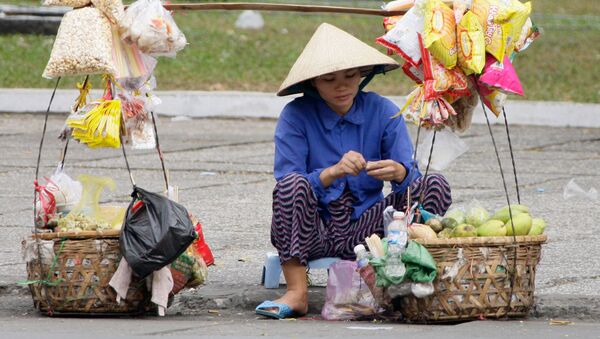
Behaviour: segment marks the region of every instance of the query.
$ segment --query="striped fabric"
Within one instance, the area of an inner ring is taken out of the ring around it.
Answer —
[[[271,242],[278,251],[282,263],[294,257],[298,258],[302,264],[306,265],[308,261],[324,257],[338,257],[345,259],[353,260],[355,256],[353,250],[354,246],[360,243],[364,243],[365,238],[374,233],[383,236],[383,209],[392,204],[396,210],[404,210],[406,206],[406,193],[392,193],[365,211],[358,220],[350,220],[354,198],[350,191],[345,191],[340,198],[330,203],[328,209],[331,215],[331,220],[323,220],[317,210],[318,203],[309,183],[301,174],[292,173],[284,177],[276,184],[273,194],[273,213],[271,229]],[[443,215],[451,204],[451,193],[449,185],[445,178],[440,174],[428,174],[427,179],[427,184],[423,186],[423,177],[419,177],[411,185],[411,200],[415,202],[419,198],[422,189],[426,186],[422,204],[427,211],[437,214]]]

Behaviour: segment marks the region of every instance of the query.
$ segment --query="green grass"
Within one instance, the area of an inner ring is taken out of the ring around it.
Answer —
[[[176,59],[160,58],[156,73],[159,89],[212,90],[276,91],[293,63],[316,28],[324,20],[353,34],[368,43],[373,44],[374,39],[382,34],[381,18],[361,15],[323,14],[307,14],[272,12],[262,12],[266,26],[260,31],[244,31],[236,29],[234,24],[240,11],[191,11],[176,13],[175,18],[190,43],[188,47],[178,54]],[[596,1],[576,0],[567,1],[547,0],[533,0],[533,19],[543,30],[543,35],[513,62],[525,89],[526,99],[535,100],[559,100],[582,102],[600,102],[600,72],[596,71],[600,62],[600,13]],[[0,83],[0,87],[51,87],[54,83],[40,77],[49,56],[54,37],[16,34],[0,36]],[[374,80],[367,88],[388,95],[406,95],[414,85],[399,70]],[[376,8],[380,2],[370,1],[332,1],[333,5],[358,6]],[[4,3],[39,4],[37,0],[32,1],[0,0]],[[73,87],[75,82],[80,79],[70,78],[63,82],[62,87]],[[299,1],[289,1],[296,3],[306,3]]]

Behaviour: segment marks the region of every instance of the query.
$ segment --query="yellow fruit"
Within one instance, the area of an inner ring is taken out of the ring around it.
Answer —
[[[446,218],[442,219],[441,223],[444,229],[448,228],[449,229],[454,229],[458,224],[458,223],[454,218],[448,217],[444,217]]]
[[[475,227],[471,225],[467,224],[461,224],[455,227],[451,234],[452,239],[453,238],[458,237],[476,237],[477,235],[477,231]]]
[[[450,236],[452,232],[453,229],[451,228],[445,228],[437,234],[437,237],[441,239],[445,239],[450,238]]]
[[[464,223],[465,219],[465,215],[464,211],[458,208],[456,208],[449,210],[444,216],[444,218],[451,218],[455,220],[458,224]]]
[[[546,227],[546,225],[545,221],[541,218],[533,218],[532,221],[532,225],[528,233],[528,235],[542,235]]]
[[[466,214],[465,221],[466,223],[475,226],[473,227],[478,227],[489,219],[489,214],[487,210],[481,207],[473,207],[468,210]]]
[[[479,226],[477,229],[477,236],[505,236],[507,232],[507,229],[505,225],[502,221],[492,219]]]
[[[531,216],[527,213],[521,213],[516,215],[513,215],[514,235],[527,235],[531,228],[532,224],[532,220]],[[507,230],[507,235],[512,236],[513,234],[513,229],[510,219],[505,225]]]
[[[509,218],[510,220],[509,208],[508,206],[504,206],[496,211],[494,215],[490,218],[493,219],[500,220],[504,223],[508,222]],[[518,214],[523,213],[527,213],[529,212],[529,208],[527,206],[518,204],[511,204],[510,207],[510,211],[512,212],[512,216],[514,217]]]

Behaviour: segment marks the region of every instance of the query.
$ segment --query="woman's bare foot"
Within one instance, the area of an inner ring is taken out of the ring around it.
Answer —
[[[308,310],[308,288],[306,271],[306,267],[299,262],[298,258],[294,258],[282,264],[282,268],[287,285],[287,291],[283,296],[274,301],[276,303],[280,303],[288,305],[291,309],[300,315],[306,314]],[[277,313],[280,311],[276,308],[266,308],[265,311]]]
[[[305,315],[308,310],[308,295],[307,291],[303,292],[297,291],[288,291],[280,298],[274,300],[275,303],[279,303],[288,305],[293,311],[300,315]],[[276,312],[280,311],[277,308],[270,308],[266,311],[272,312]]]

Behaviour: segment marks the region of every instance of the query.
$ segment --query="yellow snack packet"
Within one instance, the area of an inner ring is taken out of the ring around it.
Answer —
[[[484,31],[485,48],[487,52],[494,56],[497,60],[502,62],[504,58],[508,34],[507,30],[508,28],[504,26],[515,12],[514,8],[510,6],[513,0],[502,0],[473,0],[471,7],[471,11],[476,15]]]
[[[446,68],[451,69],[456,65],[457,61],[456,30],[456,23],[453,10],[448,6],[439,0],[430,0],[426,2],[425,9],[423,39],[424,45],[436,59],[442,63]]]
[[[507,32],[506,53],[510,54],[514,51],[516,45],[520,39],[521,33],[528,19],[531,12],[531,3],[529,2],[523,4],[516,0],[511,0],[511,8],[515,9],[514,13],[508,21],[503,27]]]
[[[457,26],[458,62],[459,67],[463,70],[466,75],[474,74],[480,74],[485,64],[485,45],[483,29],[477,17],[472,12],[468,11],[463,16]]]

